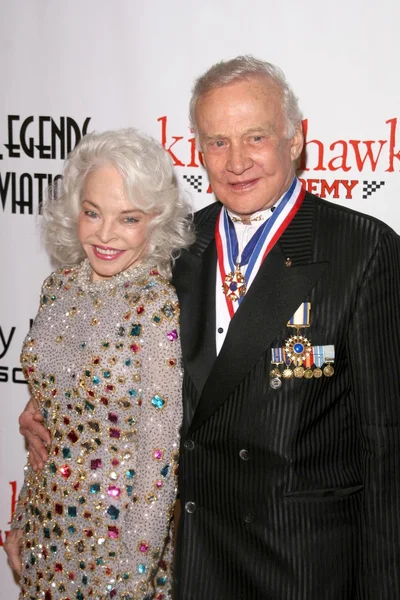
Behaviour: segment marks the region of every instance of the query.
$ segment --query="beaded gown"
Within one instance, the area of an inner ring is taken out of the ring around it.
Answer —
[[[52,439],[50,457],[41,473],[35,474],[28,465],[12,527],[24,530],[22,555],[21,598],[52,600],[126,600],[147,599],[165,600],[171,598],[171,519],[176,493],[176,476],[181,418],[181,359],[178,335],[179,307],[174,289],[149,263],[124,272],[109,280],[90,282],[90,266],[87,260],[76,267],[59,269],[43,283],[39,312],[22,348],[21,362],[31,391],[40,406]]]

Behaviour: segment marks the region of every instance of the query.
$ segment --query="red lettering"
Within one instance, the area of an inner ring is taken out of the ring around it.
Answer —
[[[359,182],[356,180],[342,180],[339,182],[343,184],[347,191],[346,194],[346,199],[352,199],[352,193],[351,193],[353,189]]]
[[[369,160],[373,173],[376,169],[376,168],[383,146],[388,142],[385,140],[379,140],[380,147],[376,158],[374,157],[373,152],[373,145],[377,142],[369,140],[365,141],[355,140],[349,140],[349,144],[353,147],[354,150],[357,167],[360,172],[363,170],[365,162]],[[360,149],[360,145],[361,143],[365,144],[366,148],[367,148],[365,156],[361,158]]]
[[[389,155],[389,168],[385,170],[388,172],[393,172],[394,170],[393,161],[394,163],[394,158],[400,160],[400,151],[395,153],[396,136],[397,118],[393,118],[385,122],[390,125],[390,133],[389,142],[390,146]]]
[[[340,181],[338,180],[334,180],[332,184],[330,186],[326,180],[321,180],[321,190],[320,194],[321,198],[326,198],[327,193],[329,195],[333,193],[333,197],[338,200],[339,196],[338,190]]]
[[[318,161],[317,166],[312,169],[316,171],[320,170],[325,172],[326,168],[323,166],[324,154],[324,146],[322,142],[318,140],[311,140],[307,141],[308,125],[308,119],[304,119],[302,122],[303,133],[304,137],[304,144],[300,158],[300,163],[299,170],[305,171],[309,171],[311,169],[307,165],[307,152],[306,147],[310,144],[316,144],[318,151]]]
[[[175,166],[179,166],[183,167],[186,165],[181,161],[177,157],[170,149],[179,141],[183,139],[183,136],[171,136],[174,141],[168,148],[166,147],[167,141],[167,116],[164,116],[157,119],[159,121],[161,121],[161,143],[163,147],[164,147],[171,157]]]
[[[328,166],[329,170],[333,171],[341,169],[344,171],[349,171],[350,167],[346,163],[348,151],[347,147],[347,143],[343,140],[338,140],[330,145],[330,150],[334,150],[335,146],[341,143],[343,151],[342,154],[338,156],[333,158],[329,161]],[[341,159],[341,164],[337,166],[334,165],[335,160],[336,162],[337,160]]]
[[[12,491],[11,496],[11,515],[10,520],[7,524],[11,524],[12,519],[14,514],[17,502],[17,485],[16,481],[9,482]]]

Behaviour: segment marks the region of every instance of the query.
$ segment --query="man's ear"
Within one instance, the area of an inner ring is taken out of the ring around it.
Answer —
[[[304,139],[303,132],[301,124],[296,127],[295,133],[293,137],[290,142],[291,146],[291,157],[292,161],[296,161],[300,155],[303,148],[304,143]]]

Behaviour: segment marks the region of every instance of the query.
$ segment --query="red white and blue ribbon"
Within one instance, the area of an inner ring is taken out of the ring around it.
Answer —
[[[294,217],[303,202],[305,191],[298,179],[294,178],[291,185],[268,220],[257,231],[247,245],[243,253],[248,261],[245,273],[247,290],[248,290],[258,271],[264,259],[275,245]],[[236,233],[229,225],[230,218],[225,207],[223,207],[217,219],[215,233],[219,271],[223,283],[228,273],[235,271],[238,248]],[[234,302],[226,298],[229,313],[232,318],[244,298],[240,298]]]

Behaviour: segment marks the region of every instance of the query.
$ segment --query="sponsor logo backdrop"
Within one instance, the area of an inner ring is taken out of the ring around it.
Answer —
[[[19,365],[20,347],[37,309],[41,283],[53,268],[39,241],[41,198],[45,188],[59,177],[64,158],[86,132],[133,125],[157,138],[168,149],[182,187],[190,194],[195,209],[213,201],[212,193],[188,124],[187,109],[193,79],[218,60],[249,52],[281,66],[300,98],[307,144],[299,165],[299,176],[307,189],[327,199],[376,216],[400,232],[400,82],[398,74],[400,4],[395,0],[352,0],[338,0],[330,4],[307,0],[301,3],[254,0],[247,4],[239,0],[203,0],[202,4],[180,0],[162,1],[116,0],[112,3],[94,0],[49,3],[42,0],[1,0],[0,45],[2,88],[0,103],[0,247],[1,253],[0,350],[0,546],[4,542],[23,475],[25,448],[18,432],[17,418],[29,396]],[[7,566],[5,556],[0,554],[1,599],[17,599],[18,589]]]

